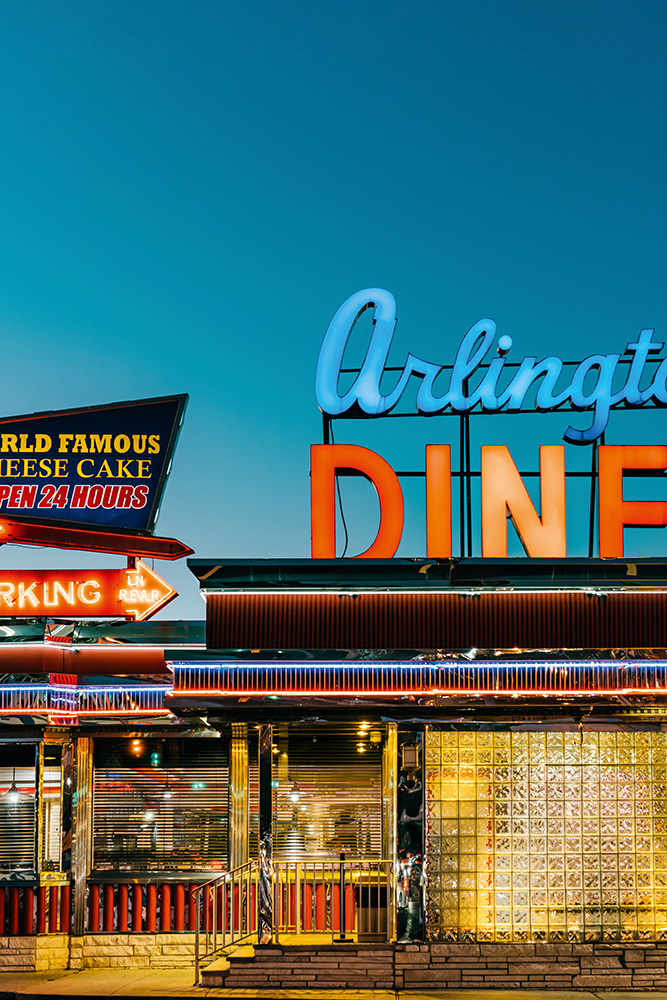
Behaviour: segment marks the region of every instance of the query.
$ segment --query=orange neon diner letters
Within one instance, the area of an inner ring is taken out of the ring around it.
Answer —
[[[667,469],[667,446],[655,445],[639,446],[605,446],[599,448],[600,557],[623,557],[623,529],[625,525],[642,527],[667,525],[667,501],[623,501],[623,470],[628,469],[649,469],[662,470]]]
[[[541,488],[541,519],[537,514],[507,447],[503,445],[481,447],[482,521],[482,556],[502,558],[507,557],[507,540],[506,513],[507,509],[528,556],[536,557],[566,557],[565,489],[564,446],[540,446]]]
[[[376,489],[380,504],[380,523],[375,542],[360,556],[366,558],[390,558],[395,554],[401,539],[404,520],[403,494],[397,476],[386,461],[370,449],[357,445],[311,445],[311,500],[312,558],[335,558],[336,529],[335,516],[335,478],[337,472],[349,469],[356,471],[369,480]]]
[[[507,514],[511,520],[529,557],[560,558],[567,555],[564,450],[562,445],[540,446],[540,515],[536,510],[506,445],[486,445],[481,447],[481,512],[482,556],[504,558],[507,554]],[[404,520],[403,495],[397,475],[388,463],[372,450],[356,445],[312,445],[311,454],[312,558],[336,558],[336,475],[344,471],[363,475],[375,488],[380,504],[380,523],[375,541],[359,558],[393,558],[402,536]],[[667,526],[667,501],[623,501],[623,470],[667,470],[667,446],[599,446],[599,521],[600,557],[624,557],[623,527]],[[435,558],[451,558],[451,461],[449,445],[427,445],[425,460],[426,508],[426,555]]]

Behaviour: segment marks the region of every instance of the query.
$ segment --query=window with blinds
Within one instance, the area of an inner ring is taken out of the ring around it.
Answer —
[[[31,871],[35,870],[35,812],[36,744],[0,743],[0,872]]]
[[[277,860],[338,859],[341,849],[351,858],[380,858],[382,854],[382,756],[383,734],[377,729],[371,744],[368,731],[361,737],[356,726],[285,726],[274,726],[273,765],[274,818],[274,855]]]
[[[42,832],[41,839],[43,871],[61,871],[62,822],[62,797],[61,792],[62,770],[61,766],[62,754],[62,747],[58,745],[43,744],[42,796]]]
[[[94,870],[175,871],[224,870],[228,862],[228,829],[229,761],[228,742],[223,739],[191,739],[96,740],[94,757],[93,842],[93,866]]]

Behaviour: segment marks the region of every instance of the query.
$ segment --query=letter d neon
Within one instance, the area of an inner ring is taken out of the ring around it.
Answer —
[[[336,531],[335,480],[337,471],[351,470],[359,473],[369,480],[376,490],[380,504],[380,522],[376,538],[371,546],[356,558],[390,558],[394,556],[400,542],[404,521],[404,508],[402,491],[397,476],[387,462],[374,452],[361,446],[349,445],[311,445],[311,553],[313,558],[336,558]]]

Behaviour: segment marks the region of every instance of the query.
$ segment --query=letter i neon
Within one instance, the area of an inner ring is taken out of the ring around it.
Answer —
[[[435,558],[450,558],[452,552],[451,529],[451,450],[449,445],[427,445],[425,465],[426,473],[426,524],[427,556]]]

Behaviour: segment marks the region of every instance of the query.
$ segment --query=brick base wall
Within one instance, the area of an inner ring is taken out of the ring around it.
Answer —
[[[202,985],[233,988],[302,989],[308,988],[349,989],[473,989],[494,988],[606,990],[667,990],[667,942],[651,943],[620,943],[570,944],[471,944],[379,945],[365,944],[305,946],[276,945],[256,946],[253,956],[231,957],[228,972],[202,971]],[[77,937],[57,934],[22,937],[0,937],[0,966],[6,971],[45,971],[51,969],[116,968],[174,968],[194,965],[194,933],[123,934],[107,933]]]
[[[249,949],[241,949],[242,958],[230,955],[229,969],[223,972],[202,970],[201,986],[223,986],[227,989],[236,988],[257,988],[294,990],[311,988],[334,989],[394,989],[394,947],[390,945],[324,945],[318,946],[263,945],[255,947],[253,957],[242,954]]]
[[[389,945],[255,946],[254,955],[230,956],[229,970],[203,970],[202,985],[211,987],[295,990],[309,988],[349,989],[372,988],[424,990],[433,989],[501,989],[648,990],[667,989],[667,943],[631,943],[561,944],[463,944]]]
[[[628,943],[563,944],[557,943],[517,944],[442,944],[397,946],[395,962],[396,988],[501,988],[546,989],[550,988],[587,990],[608,989],[663,989],[667,987],[667,942],[646,944]]]

